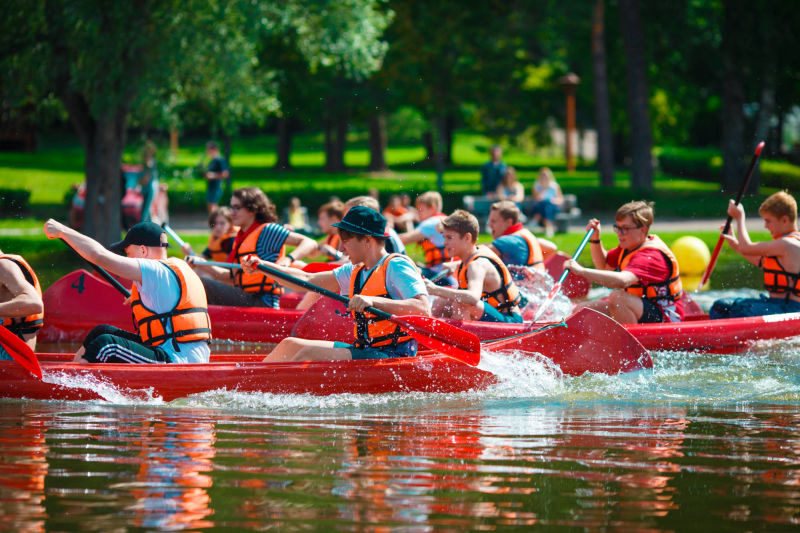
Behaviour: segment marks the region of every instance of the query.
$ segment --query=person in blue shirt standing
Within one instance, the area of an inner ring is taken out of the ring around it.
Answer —
[[[499,145],[495,145],[490,148],[490,160],[483,164],[480,168],[482,191],[483,195],[491,199],[496,198],[496,190],[507,170],[507,165],[501,160],[502,156],[502,150]]]
[[[206,145],[206,155],[211,159],[207,168],[205,175],[207,182],[207,190],[206,194],[207,210],[209,215],[216,210],[223,193],[222,188],[223,181],[229,178],[230,172],[228,162],[221,156],[218,144],[213,141],[209,141]]]

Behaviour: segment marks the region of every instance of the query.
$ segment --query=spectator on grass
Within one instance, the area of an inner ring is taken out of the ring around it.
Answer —
[[[147,140],[142,149],[142,163],[143,169],[138,182],[141,188],[142,198],[142,207],[141,220],[147,222],[152,221],[152,213],[151,215],[153,201],[157,198],[159,190],[159,184],[157,168],[155,156],[156,154],[156,147],[154,142]]]
[[[518,204],[524,200],[524,188],[517,178],[516,172],[514,168],[509,166],[504,173],[500,183],[496,189],[496,196],[498,200],[506,200],[514,202]]]
[[[535,202],[533,209],[533,221],[543,226],[548,237],[553,236],[553,222],[563,206],[564,200],[561,189],[556,181],[552,172],[548,167],[543,167],[539,172],[537,179],[533,187],[533,195]]]

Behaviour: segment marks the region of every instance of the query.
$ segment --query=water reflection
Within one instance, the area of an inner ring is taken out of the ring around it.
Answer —
[[[606,402],[560,404],[554,401],[429,394],[423,401],[396,400],[353,408],[318,407],[305,412],[273,414],[265,410],[232,410],[174,406],[115,406],[102,403],[0,402],[0,529],[12,531],[81,530],[85,531],[239,529],[326,529],[493,530],[511,527],[551,526],[598,529],[751,529],[768,524],[783,528],[797,524],[800,499],[800,436],[797,429],[800,418],[795,405],[667,406]]]

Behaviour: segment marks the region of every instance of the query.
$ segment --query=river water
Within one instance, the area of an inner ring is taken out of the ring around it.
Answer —
[[[564,379],[542,362],[517,360],[515,365],[495,365],[502,382],[490,390],[457,394],[344,395],[323,397],[211,392],[171,402],[109,394],[108,401],[62,402],[0,400],[0,531],[340,530],[452,531],[525,529],[546,526],[569,529],[706,530],[797,529],[800,523],[800,339],[758,344],[743,354],[730,355],[654,352],[654,369],[618,376],[592,375]]]

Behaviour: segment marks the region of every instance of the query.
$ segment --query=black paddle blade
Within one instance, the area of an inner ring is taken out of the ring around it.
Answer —
[[[477,366],[480,361],[480,342],[477,336],[433,317],[410,315],[408,316],[393,316],[389,319],[402,328],[421,344],[471,366]]]

